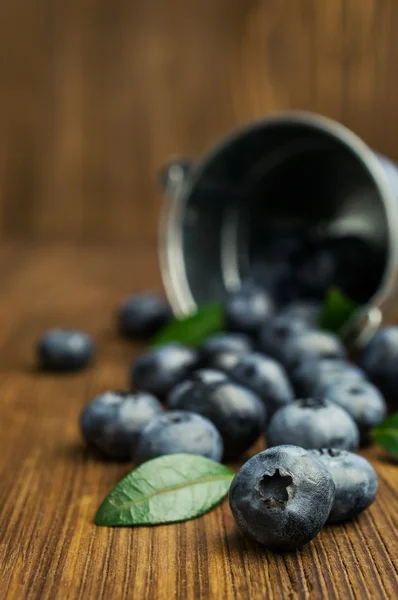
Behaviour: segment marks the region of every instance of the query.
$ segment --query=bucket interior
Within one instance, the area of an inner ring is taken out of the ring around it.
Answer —
[[[270,236],[284,235],[290,231],[308,233],[320,239],[354,237],[364,241],[374,254],[364,256],[364,261],[369,261],[366,285],[355,300],[365,302],[375,294],[381,285],[389,255],[389,232],[386,207],[380,190],[360,151],[340,134],[310,122],[303,122],[292,120],[266,121],[239,132],[214,151],[201,165],[186,190],[182,215],[182,247],[187,283],[194,301],[199,304],[222,298],[228,290],[238,288],[245,277],[259,262],[267,269],[264,249]]]

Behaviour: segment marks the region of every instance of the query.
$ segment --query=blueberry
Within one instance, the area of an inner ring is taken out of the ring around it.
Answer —
[[[217,370],[229,374],[237,363],[241,355],[241,352],[229,351],[220,351],[214,353],[210,356],[205,359],[205,364],[207,368]]]
[[[40,367],[49,370],[78,370],[90,363],[94,355],[94,345],[91,337],[86,333],[80,331],[57,329],[51,329],[44,333],[39,340],[37,346],[37,350]]]
[[[291,370],[290,375],[298,397],[306,397],[316,395],[322,395],[325,388],[337,381],[351,382],[352,383],[361,382],[365,380],[365,373],[358,367],[351,364],[344,360],[335,359],[319,359],[310,357],[305,359],[298,364],[298,366]]]
[[[317,358],[344,359],[346,356],[346,351],[341,341],[335,334],[314,329],[309,329],[305,331],[299,332],[295,335],[290,336],[282,350],[282,354],[281,361],[288,370],[294,369],[306,358]]]
[[[200,347],[200,351],[204,361],[209,360],[215,354],[223,352],[230,352],[240,354],[250,351],[252,348],[252,343],[250,339],[247,335],[238,333],[217,333],[207,338]]]
[[[231,372],[231,376],[242,385],[250,389],[258,395],[264,403],[268,414],[271,415],[280,408],[293,400],[294,396],[293,390],[283,367],[273,359],[257,353],[249,353],[240,357],[236,365]]]
[[[196,352],[178,343],[168,343],[168,344],[150,349],[139,357],[132,366],[131,375],[131,382],[133,387],[142,390],[147,391],[161,397],[165,396],[176,384],[187,376],[195,367],[197,363],[197,356]]]
[[[355,517],[372,504],[376,497],[378,484],[377,481],[377,475],[371,464],[364,458],[356,454],[339,449],[311,450],[329,471],[334,481],[336,490],[333,505],[327,522],[339,522],[351,519]]]
[[[269,319],[262,327],[259,334],[258,346],[261,352],[279,360],[283,358],[284,354],[284,350],[290,338],[308,330],[306,323],[301,320],[282,314]]]
[[[150,292],[129,296],[119,307],[117,313],[117,319],[120,332],[125,336],[139,339],[151,337],[172,318],[171,310],[168,304],[162,297]]]
[[[274,309],[271,297],[264,291],[260,288],[254,285],[245,285],[238,291],[231,294],[225,303],[225,324],[228,331],[245,333],[252,336],[257,335],[258,329],[272,314]]]
[[[306,448],[313,448],[334,447],[349,450],[356,450],[359,445],[359,434],[357,426],[352,418],[346,411],[330,401],[319,399],[305,399],[296,401],[282,408],[272,417],[267,430],[266,436],[269,447],[289,443]]]
[[[312,453],[296,446],[284,445],[263,451],[249,459],[238,472],[232,482],[229,495],[230,506],[239,527],[245,533],[268,549],[281,552],[293,550],[307,543],[315,537],[327,520],[334,499],[335,487],[330,473]]]
[[[256,394],[245,388],[232,382],[227,381],[213,384],[198,382],[179,397],[176,403],[176,408],[198,413],[212,421],[219,431],[223,439],[225,455],[230,458],[236,458],[250,448],[264,430],[266,421],[266,411],[261,401]]]
[[[360,361],[360,365],[366,373],[371,381],[382,391],[383,395],[393,398],[398,397],[398,326],[384,328],[377,332],[365,348]]]
[[[179,453],[198,454],[217,461],[221,460],[223,453],[223,445],[221,437],[215,426],[207,419],[200,415],[184,411],[171,411],[162,415],[158,415],[147,424],[141,434],[136,454],[136,461],[140,463],[162,455]]]
[[[227,380],[227,375],[223,372],[211,369],[199,369],[191,374],[188,379],[182,381],[172,388],[167,397],[167,405],[170,409],[174,409],[178,404],[179,399],[185,392],[193,387],[197,383],[216,383]]]
[[[337,381],[325,389],[324,396],[329,400],[340,406],[348,412],[357,424],[360,434],[360,438],[361,444],[367,444],[370,440],[369,434],[372,428],[381,423],[385,417],[387,412],[387,408],[384,398],[375,386],[365,381],[353,382]]]
[[[97,396],[83,409],[80,420],[82,434],[88,445],[100,451],[107,457],[122,460],[132,459],[137,446],[139,436],[145,425],[159,413],[163,411],[161,404],[153,395],[142,392],[137,393],[117,391],[108,391]]]
[[[310,327],[316,327],[317,325],[321,310],[321,304],[314,300],[298,300],[287,305],[278,313],[280,315],[306,323]]]

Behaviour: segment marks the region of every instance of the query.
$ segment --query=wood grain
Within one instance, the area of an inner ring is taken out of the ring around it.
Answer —
[[[398,5],[396,0],[173,0],[112,0],[15,0],[0,4],[0,236],[4,239],[121,241],[144,240],[154,233],[161,199],[156,182],[157,169],[174,154],[181,153],[196,156],[233,127],[251,119],[280,109],[302,109],[316,111],[344,122],[378,150],[398,161],[398,122],[396,65],[398,61]]]
[[[104,390],[124,387],[127,383],[128,365],[139,348],[118,338],[114,330],[113,315],[116,304],[128,292],[145,288],[161,289],[154,244],[137,244],[126,249],[36,245],[9,245],[1,247],[0,350],[1,441],[0,466],[0,598],[8,600],[107,599],[187,600],[340,599],[392,599],[398,596],[398,465],[378,447],[365,451],[378,472],[380,488],[376,503],[354,522],[325,528],[316,539],[299,551],[284,555],[271,554],[243,537],[236,526],[226,502],[202,518],[182,524],[150,528],[100,529],[92,523],[97,507],[114,485],[131,469],[131,465],[99,461],[84,448],[77,428],[80,409],[93,395]],[[34,342],[43,329],[52,325],[83,327],[94,335],[98,346],[97,360],[93,367],[78,375],[42,375],[34,369]]]

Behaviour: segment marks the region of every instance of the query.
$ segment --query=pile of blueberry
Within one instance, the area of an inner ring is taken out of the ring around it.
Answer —
[[[398,327],[385,328],[375,335],[363,352],[359,367],[348,362],[345,347],[336,335],[317,329],[315,324],[319,306],[313,299],[290,302],[277,311],[271,296],[251,282],[225,301],[225,332],[212,335],[196,350],[175,342],[149,349],[136,359],[130,370],[130,391],[108,391],[94,398],[83,410],[80,421],[83,437],[90,446],[109,458],[139,463],[165,454],[184,453],[199,454],[217,461],[240,458],[264,435],[268,449],[250,458],[236,474],[230,489],[230,505],[239,526],[254,539],[274,550],[293,549],[311,540],[327,522],[340,522],[354,517],[373,502],[377,489],[377,475],[368,461],[353,452],[369,442],[369,431],[387,415],[384,395],[398,393]],[[78,369],[89,363],[95,353],[89,336],[80,332],[51,330],[39,340],[38,351],[41,366],[48,369]],[[171,310],[162,298],[148,293],[130,297],[118,308],[118,329],[129,338],[148,338],[171,319]]]

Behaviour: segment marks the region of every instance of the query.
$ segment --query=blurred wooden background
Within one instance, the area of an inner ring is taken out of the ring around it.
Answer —
[[[398,160],[398,33],[398,1],[390,0],[115,0],[16,0],[0,2],[0,239],[126,242],[155,236],[160,200],[155,176],[162,163],[176,153],[198,155],[218,137],[237,124],[278,109],[305,109],[319,112],[342,121],[380,151]]]

